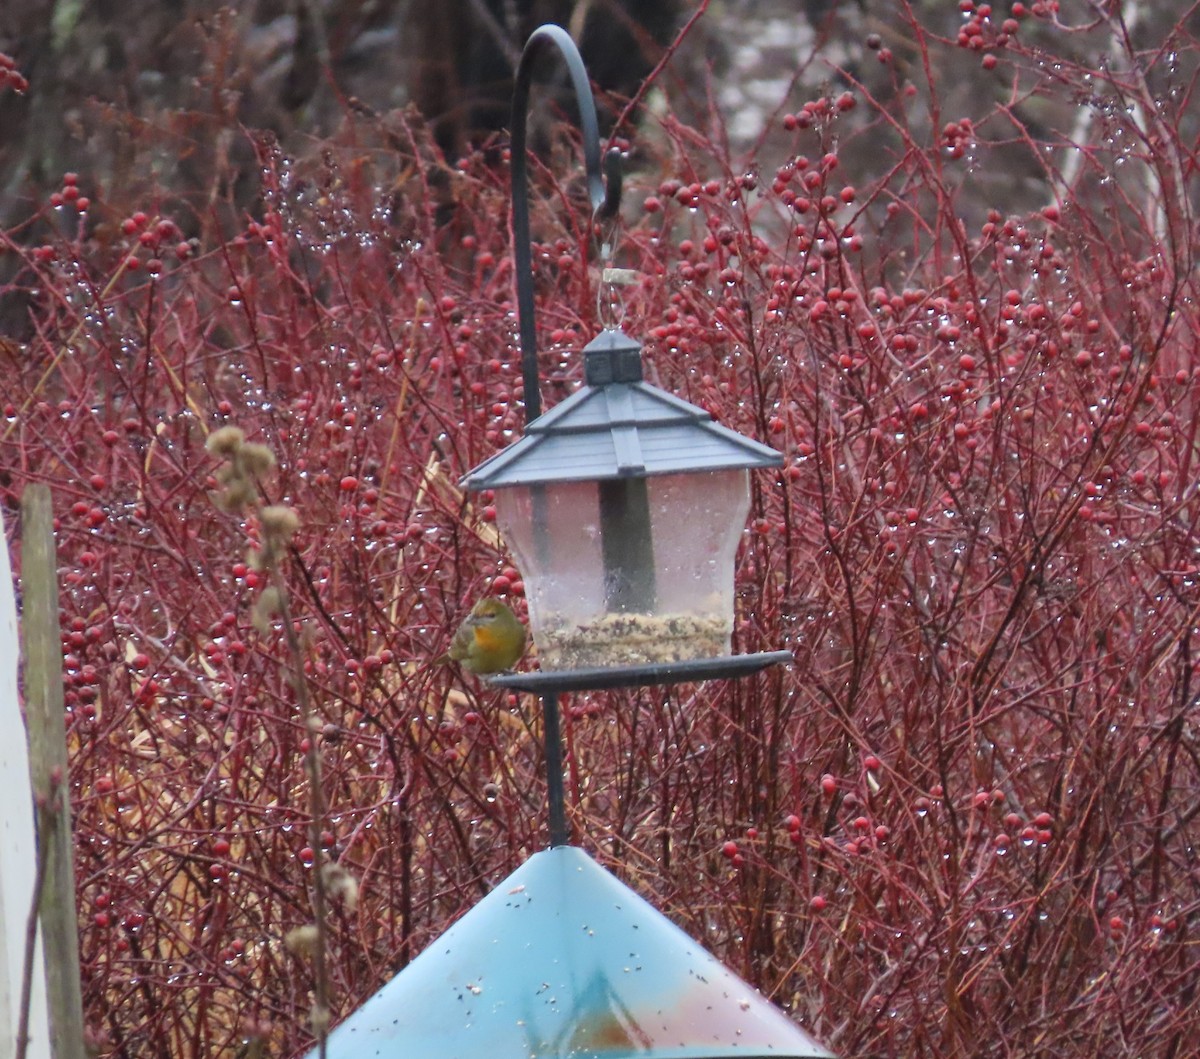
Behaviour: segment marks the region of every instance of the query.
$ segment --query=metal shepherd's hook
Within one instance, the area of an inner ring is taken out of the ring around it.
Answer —
[[[579,51],[569,34],[559,26],[548,24],[537,28],[527,40],[518,66],[512,102],[511,129],[511,175],[513,246],[516,280],[525,406],[527,423],[541,414],[536,334],[530,227],[526,128],[529,93],[534,64],[539,54],[552,45],[556,47],[565,63],[576,96],[585,159],[589,197],[593,210],[593,221],[615,218],[620,204],[622,183],[620,151],[613,147],[605,154],[602,171],[596,110],[588,76]]]

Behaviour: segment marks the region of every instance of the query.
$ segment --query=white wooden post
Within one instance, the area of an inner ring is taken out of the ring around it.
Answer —
[[[26,731],[18,697],[18,626],[8,547],[0,545],[0,787],[5,805],[0,815],[0,946],[3,950],[0,962],[0,1059],[11,1059],[16,1053],[27,922],[32,905],[36,866],[36,844]],[[41,941],[39,936],[33,967],[27,1059],[50,1059],[50,1036]],[[0,532],[4,524],[0,514]]]

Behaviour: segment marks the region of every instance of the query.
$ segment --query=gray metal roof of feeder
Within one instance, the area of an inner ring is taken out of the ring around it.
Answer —
[[[577,847],[560,846],[537,853],[501,883],[394,978],[333,1030],[327,1042],[328,1059],[685,1059],[832,1059],[832,1055],[748,984],[733,974],[696,942]]]
[[[612,479],[709,470],[775,467],[783,462],[779,452],[718,424],[708,412],[642,380],[641,346],[619,330],[606,330],[585,347],[585,385],[555,407],[528,424],[523,437],[471,470],[461,481],[466,488],[477,490],[544,483]]]

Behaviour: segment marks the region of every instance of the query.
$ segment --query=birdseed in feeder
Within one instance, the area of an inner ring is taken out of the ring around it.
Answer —
[[[593,621],[582,623],[570,623],[550,617],[544,622],[537,638],[538,653],[542,669],[558,670],[659,664],[725,655],[730,650],[730,628],[720,617],[700,617],[683,614],[609,613]]]

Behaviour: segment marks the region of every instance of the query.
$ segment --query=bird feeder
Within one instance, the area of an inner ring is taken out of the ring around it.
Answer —
[[[468,490],[493,490],[498,527],[522,572],[541,672],[493,676],[493,684],[542,693],[741,676],[791,657],[786,651],[732,656],[735,554],[749,510],[749,470],[782,465],[780,453],[717,424],[707,412],[644,381],[640,345],[620,330],[608,327],[584,349],[584,386],[543,416],[541,412],[532,273],[525,124],[534,58],[552,45],[564,60],[577,100],[594,224],[613,222],[621,197],[620,153],[611,149],[601,164],[596,115],[586,70],[567,32],[548,24],[531,35],[518,67],[512,110],[513,246],[527,423],[524,436],[468,473],[461,482]]]
[[[605,330],[584,349],[584,386],[551,410],[529,423],[523,437],[470,472],[462,482],[470,490],[493,490],[498,528],[513,553],[524,580],[532,633],[542,671],[644,670],[730,656],[734,616],[734,559],[750,506],[749,470],[779,466],[779,452],[717,424],[708,412],[644,381],[640,345],[619,330]]]

